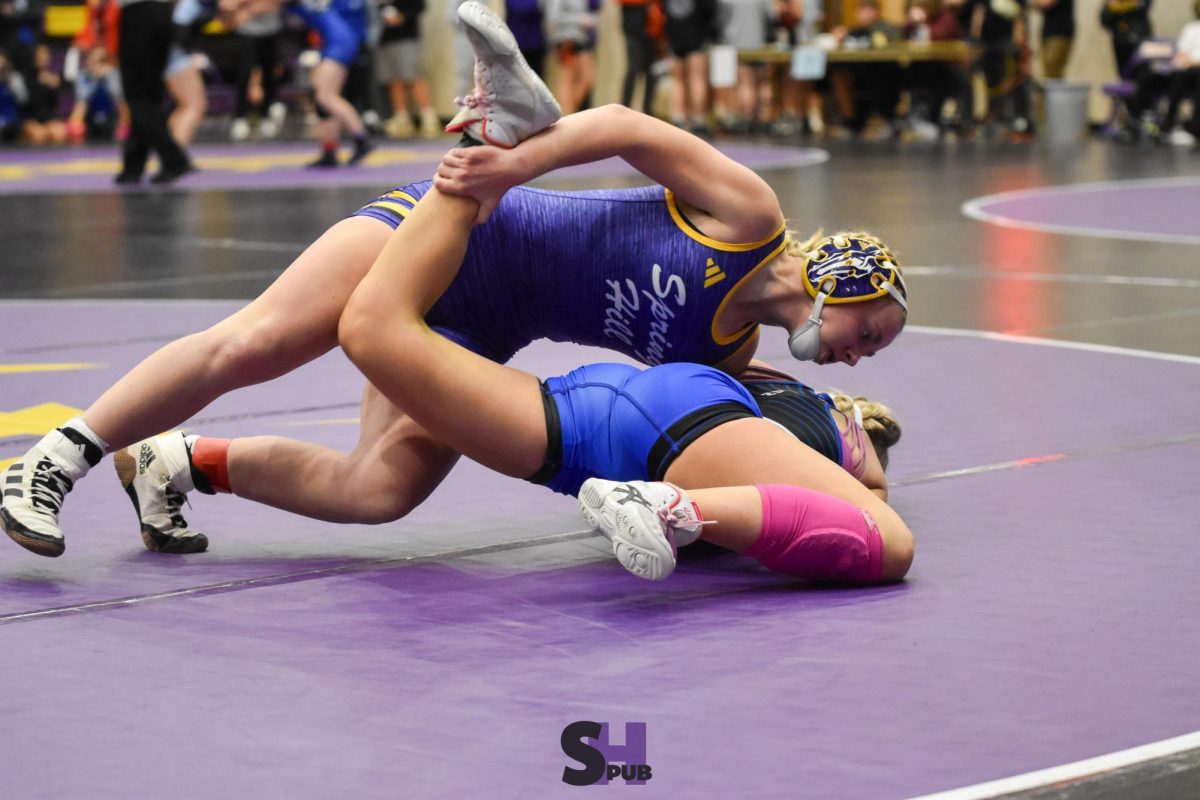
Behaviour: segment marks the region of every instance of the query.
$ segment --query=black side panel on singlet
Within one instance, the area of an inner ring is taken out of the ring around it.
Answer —
[[[797,382],[767,381],[748,381],[743,384],[758,403],[765,418],[775,421],[787,429],[801,441],[837,464],[842,465],[842,445],[841,438],[830,407],[827,402],[810,388]]]

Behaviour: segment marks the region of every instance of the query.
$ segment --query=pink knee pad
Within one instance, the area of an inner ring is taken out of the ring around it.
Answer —
[[[745,552],[774,571],[818,581],[863,584],[879,582],[882,571],[882,540],[875,520],[868,512],[836,497],[791,485],[756,485],[762,499],[762,529],[759,539]]]

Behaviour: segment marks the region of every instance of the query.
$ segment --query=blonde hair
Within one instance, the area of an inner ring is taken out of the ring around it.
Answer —
[[[899,263],[891,249],[876,236],[867,232],[841,231],[826,237],[822,229],[817,229],[813,234],[806,238],[802,238],[795,230],[787,229],[785,233],[785,250],[788,255],[799,258],[810,258],[815,252],[818,245],[824,241],[831,238],[858,239],[866,241],[882,250],[895,265]]]
[[[831,396],[836,408],[849,416],[852,421],[855,417],[854,408],[856,404],[862,416],[862,426],[870,440],[882,467],[886,471],[888,464],[888,450],[900,440],[902,431],[900,425],[889,408],[881,403],[871,401],[862,396],[851,397],[841,393],[836,393]]]

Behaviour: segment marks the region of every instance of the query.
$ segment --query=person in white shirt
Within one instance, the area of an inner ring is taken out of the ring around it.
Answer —
[[[1190,119],[1184,123],[1185,130],[1195,138],[1200,139],[1200,0],[1195,0],[1194,11],[1197,19],[1185,25],[1179,37],[1174,58],[1172,64],[1174,68],[1168,87],[1168,109],[1162,125],[1163,133],[1168,133],[1174,128],[1177,121],[1178,110],[1183,100],[1191,98],[1192,111]]]

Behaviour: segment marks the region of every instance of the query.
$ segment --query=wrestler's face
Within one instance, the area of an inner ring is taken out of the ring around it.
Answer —
[[[864,302],[827,305],[822,309],[822,325],[820,329],[820,350],[816,360],[819,365],[838,362],[853,366],[862,358],[870,357],[893,342],[903,328],[907,316],[900,304],[889,296]]]

